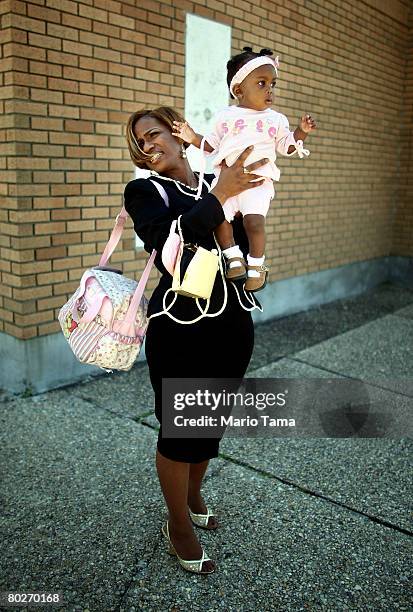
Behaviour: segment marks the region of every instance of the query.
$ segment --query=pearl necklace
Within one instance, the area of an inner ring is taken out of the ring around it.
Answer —
[[[181,186],[192,191],[197,192],[198,187],[193,187],[186,184],[176,179],[172,179],[172,178],[161,175],[155,171],[150,171],[151,175],[165,180],[174,182],[179,191],[188,196],[196,198],[196,193],[192,194],[185,191],[181,188]],[[203,183],[207,186],[208,190],[210,187],[209,183],[203,177]],[[198,179],[199,181],[199,176]]]

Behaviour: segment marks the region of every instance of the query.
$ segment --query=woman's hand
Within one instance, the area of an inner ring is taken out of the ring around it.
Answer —
[[[244,163],[254,147],[251,146],[244,150],[232,166],[228,167],[224,159],[221,165],[221,172],[217,184],[211,191],[222,204],[230,197],[237,195],[245,190],[254,188],[264,183],[265,179],[251,182],[251,179],[257,178],[257,175],[250,176],[256,169],[268,163],[269,159],[261,159],[245,166]]]

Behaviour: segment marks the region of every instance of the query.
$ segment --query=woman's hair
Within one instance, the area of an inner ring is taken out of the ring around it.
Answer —
[[[146,162],[150,156],[142,150],[138,144],[137,139],[133,131],[137,121],[146,116],[155,118],[166,126],[172,134],[173,126],[173,121],[185,121],[182,115],[172,108],[170,107],[163,106],[153,109],[143,109],[135,112],[129,117],[126,128],[126,138],[129,151],[132,162],[139,168],[147,168]],[[184,142],[183,144],[186,149],[190,145]]]
[[[232,79],[238,70],[245,64],[249,61],[257,57],[264,56],[270,56],[274,53],[269,49],[266,48],[262,49],[257,53],[253,52],[252,47],[243,47],[243,52],[232,57],[227,63],[227,83],[229,88]],[[230,92],[231,98],[236,98]]]

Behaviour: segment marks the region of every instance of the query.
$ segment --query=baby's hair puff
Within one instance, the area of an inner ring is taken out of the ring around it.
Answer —
[[[243,52],[236,55],[231,58],[227,63],[227,83],[229,88],[232,79],[239,69],[249,61],[257,57],[264,56],[270,56],[274,54],[270,49],[266,48],[261,49],[258,53],[252,51],[252,47],[247,47],[247,46],[243,48]],[[234,96],[230,93],[230,97],[234,99]]]

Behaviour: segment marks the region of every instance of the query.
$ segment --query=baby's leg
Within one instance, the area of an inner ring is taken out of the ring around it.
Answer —
[[[227,219],[214,229],[217,241],[221,248],[226,262],[226,277],[230,280],[244,279],[246,276],[246,263],[242,252],[238,245],[235,244],[232,225]]]
[[[249,244],[249,253],[252,258],[260,258],[264,256],[265,250],[266,235],[265,234],[265,217],[260,214],[246,214],[243,218],[244,229],[247,235]]]
[[[218,243],[222,249],[226,249],[235,245],[233,234],[233,229],[231,224],[225,219],[220,225],[215,228],[214,232]]]
[[[254,189],[248,190],[240,194],[240,210],[243,215],[244,228],[248,237],[249,245],[249,252],[247,258],[247,280],[245,286],[245,290],[257,291],[265,287],[268,274],[268,268],[264,265],[265,255],[265,244],[266,240],[265,229],[265,217],[268,211],[274,193],[273,182],[270,180]]]
[[[236,196],[227,199],[223,206],[225,220],[218,226],[214,230],[217,241],[221,248],[226,261],[226,278],[233,281],[246,278],[246,263],[242,252],[239,246],[235,244],[231,222],[238,211],[238,202]],[[215,178],[211,187],[215,186],[214,185]]]
[[[251,291],[257,291],[263,289],[266,284],[268,273],[268,268],[264,266],[265,254],[265,216],[258,214],[253,214],[249,213],[244,216],[244,226],[249,242],[249,252],[247,256],[247,280],[245,285],[245,289]]]

